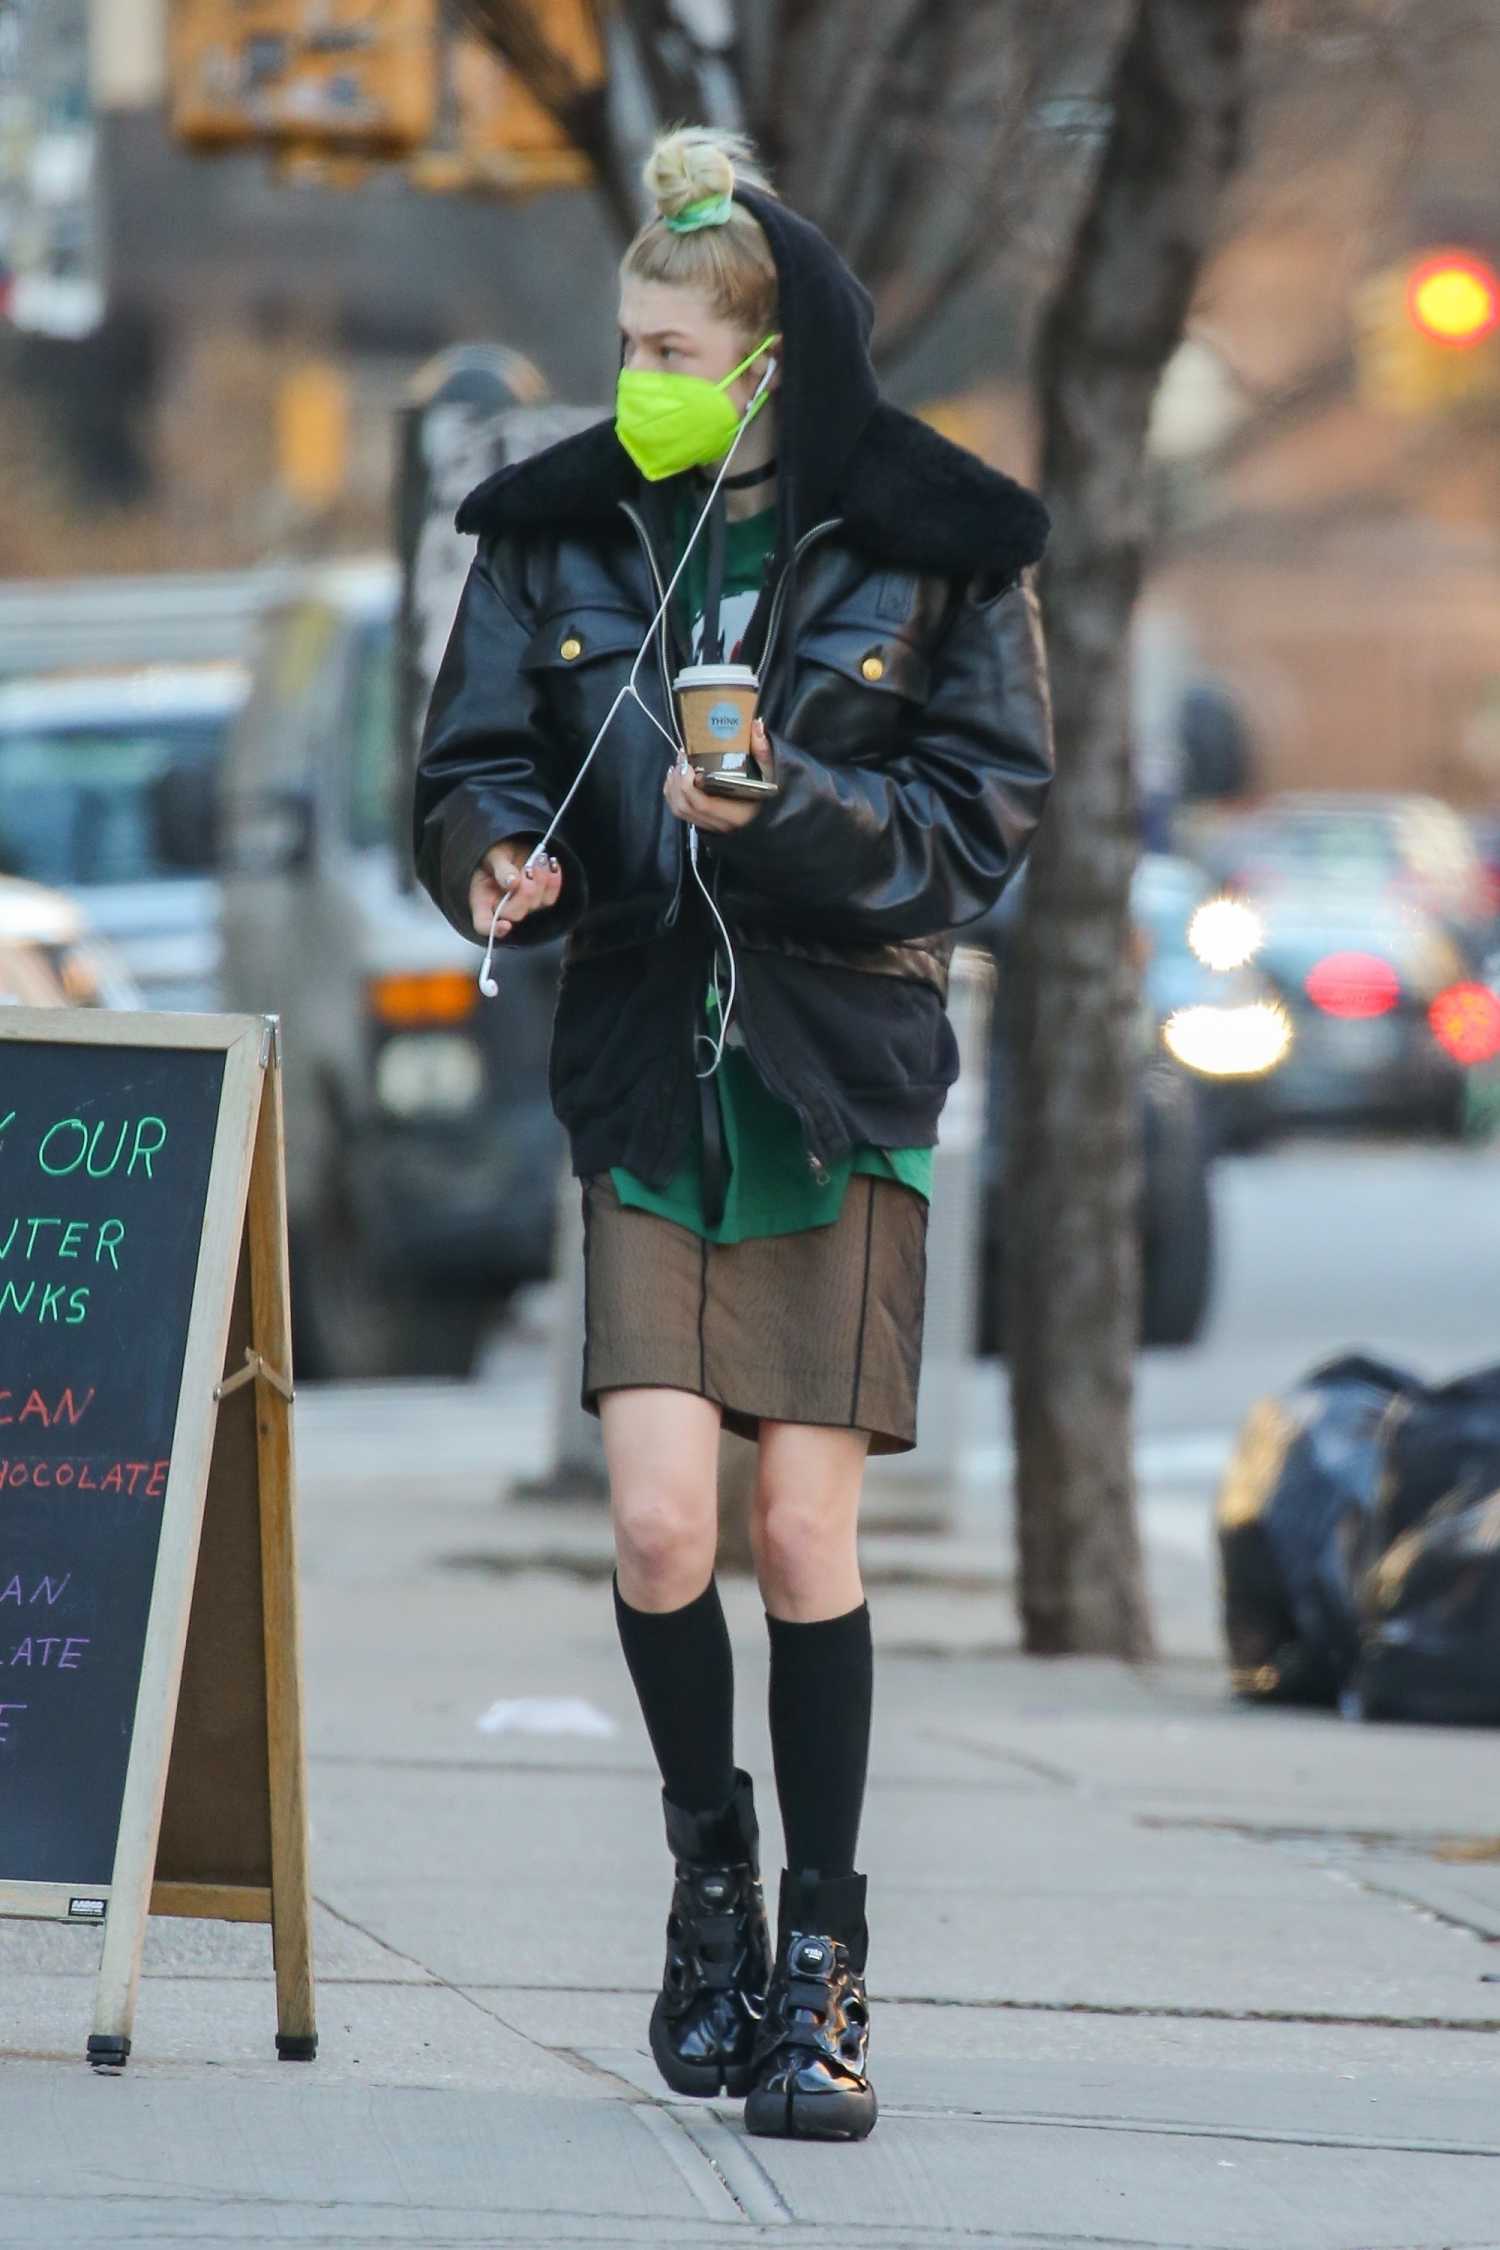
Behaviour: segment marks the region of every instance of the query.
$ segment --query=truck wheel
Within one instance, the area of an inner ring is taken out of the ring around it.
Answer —
[[[1142,1343],[1178,1347],[1193,1343],[1204,1325],[1212,1292],[1214,1256],[1214,1231],[1210,1170],[1195,1094],[1189,1085],[1153,1075],[1147,1094],[1143,1236]]]
[[[480,1301],[401,1291],[375,1268],[357,1228],[342,1182],[327,1187],[319,1210],[300,1219],[291,1230],[291,1291],[294,1367],[301,1379],[339,1381],[411,1376],[466,1376],[471,1373],[482,1331],[493,1309]]]

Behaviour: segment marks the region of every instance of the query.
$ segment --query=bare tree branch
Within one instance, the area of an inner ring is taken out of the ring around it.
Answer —
[[[552,44],[545,31],[545,0],[452,0],[459,14],[512,68],[594,166],[613,228],[624,236],[632,232],[639,216],[639,198],[632,165],[633,151],[620,129],[621,89],[611,66],[602,85],[590,86],[579,75],[571,59]],[[588,12],[601,45],[612,61],[619,48],[604,0],[588,0]]]

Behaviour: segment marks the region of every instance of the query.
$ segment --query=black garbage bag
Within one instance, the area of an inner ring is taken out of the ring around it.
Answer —
[[[1383,1463],[1359,1587],[1361,1654],[1355,1683],[1357,1702],[1365,1717],[1500,1725],[1500,1368],[1494,1366],[1403,1400],[1393,1409],[1384,1433]]]
[[[1358,1579],[1377,1491],[1381,1427],[1393,1401],[1419,1388],[1416,1376],[1353,1353],[1318,1366],[1284,1396],[1261,1400],[1246,1419],[1219,1494],[1216,1511],[1223,1616],[1233,1690],[1252,1699],[1334,1705],[1354,1672],[1359,1653]]]
[[[1383,1464],[1370,1527],[1370,1555],[1380,1555],[1444,1504],[1457,1508],[1500,1488],[1500,1365],[1474,1371],[1441,1386],[1414,1388],[1392,1415],[1384,1436]]]

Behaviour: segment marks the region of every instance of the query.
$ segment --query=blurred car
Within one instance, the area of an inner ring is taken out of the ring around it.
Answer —
[[[1473,834],[1461,815],[1437,798],[1415,793],[1295,792],[1289,790],[1222,824],[1204,840],[1204,858],[1212,873],[1239,894],[1267,903],[1281,892],[1338,886],[1365,896],[1383,893],[1393,902],[1410,906],[1449,929],[1475,963],[1494,915],[1490,886]]]
[[[1487,1057],[1465,1046],[1463,1027],[1482,994],[1465,949],[1451,928],[1384,889],[1357,890],[1347,882],[1311,889],[1286,889],[1261,903],[1265,934],[1256,960],[1292,1026],[1291,1050],[1265,1088],[1271,1123],[1383,1123],[1456,1134],[1464,1130],[1467,1071]]]
[[[1141,1231],[1142,1269],[1141,1343],[1152,1346],[1187,1346],[1203,1331],[1212,1298],[1215,1244],[1212,1176],[1215,1133],[1203,1078],[1182,1066],[1161,1042],[1159,1022],[1150,995],[1144,992],[1136,1029],[1142,1158]],[[1013,1070],[997,1011],[988,1057],[989,1075],[983,1155],[983,1239],[978,1350],[987,1355],[1004,1349],[1005,1184]],[[1003,984],[1006,958],[1024,894],[1025,868],[992,914],[962,931],[963,943],[980,945],[992,954]]]
[[[483,1001],[476,986],[480,952],[447,924],[409,880],[409,781],[397,744],[395,642],[399,581],[395,565],[381,560],[311,568],[267,616],[249,700],[233,733],[223,771],[225,995],[229,1007],[282,1016],[295,1347],[299,1374],[334,1377],[466,1372],[484,1325],[518,1284],[548,1276],[564,1145],[547,1097],[547,1057],[560,946],[501,953],[498,998]]]
[[[93,931],[76,903],[67,895],[21,879],[0,877],[0,1005],[139,1008],[142,997],[119,956]]]
[[[1143,995],[1167,1054],[1200,1083],[1212,1139],[1217,1146],[1243,1150],[1263,1140],[1274,1111],[1269,1088],[1289,1049],[1292,1027],[1258,961],[1264,928],[1254,908],[1228,895],[1193,861],[1172,855],[1145,852],[1139,859],[1132,883],[1131,904],[1142,968]]]
[[[247,673],[236,664],[189,664],[29,677],[0,684],[0,871],[65,890],[85,905],[93,926],[118,949],[150,1008],[203,1010],[219,1008],[219,890],[213,813],[217,764],[248,687]]]
[[[1469,825],[1471,835],[1480,858],[1487,887],[1490,927],[1488,949],[1493,952],[1500,949],[1500,812],[1490,811],[1471,817]]]

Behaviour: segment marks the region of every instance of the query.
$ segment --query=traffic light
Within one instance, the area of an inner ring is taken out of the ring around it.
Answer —
[[[403,161],[416,186],[429,189],[514,191],[588,182],[590,162],[516,69],[462,19],[450,0],[170,0],[171,124],[175,137],[202,152],[249,145],[267,146],[282,173],[356,185],[378,164]],[[606,66],[594,0],[529,0],[529,31],[566,96],[587,97],[602,87]]]
[[[419,148],[432,136],[438,109],[440,0],[170,0],[169,49],[172,131],[187,144],[203,151],[250,144],[391,155]]]
[[[1363,284],[1356,298],[1356,362],[1360,393],[1378,410],[1407,418],[1423,418],[1500,405],[1500,272],[1485,256],[1463,248],[1436,248],[1378,272]]]
[[[1470,349],[1484,342],[1500,323],[1500,275],[1485,259],[1460,251],[1438,251],[1424,258],[1413,268],[1408,281],[1407,306],[1410,319],[1420,334],[1432,342],[1451,349]]]

